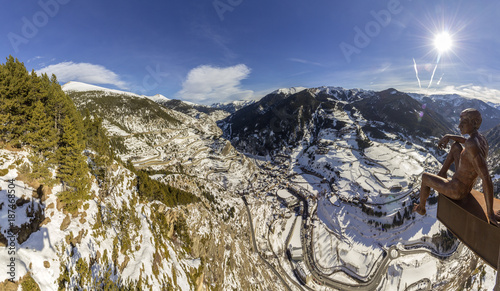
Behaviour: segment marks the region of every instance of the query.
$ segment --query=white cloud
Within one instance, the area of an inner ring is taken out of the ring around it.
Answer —
[[[244,90],[240,87],[241,81],[247,78],[251,71],[245,64],[240,64],[235,66],[222,68],[205,65],[200,66],[193,69],[189,72],[186,79],[183,83],[183,88],[178,93],[180,99],[197,103],[203,103],[208,104],[216,102],[221,102],[246,99],[252,97],[254,92],[250,90]]]
[[[117,74],[105,68],[104,66],[86,63],[63,62],[56,64],[47,66],[37,71],[38,74],[47,73],[49,76],[55,74],[60,82],[76,81],[93,84],[110,84],[122,89],[128,89],[127,83],[123,82]]]
[[[323,67],[325,67],[325,65],[320,63],[307,60],[298,58],[290,58],[287,60],[294,62],[305,64],[313,65]]]
[[[490,102],[496,104],[500,104],[500,90],[472,84],[465,84],[460,86],[450,85],[439,88],[434,89],[430,91],[425,89],[418,90],[406,89],[402,90],[406,92],[411,92],[423,94],[434,95],[439,95],[456,94],[468,98],[477,99],[481,100],[485,102]]]
[[[44,58],[41,56],[36,56],[30,59],[28,59],[27,63],[31,63],[30,62],[38,60]]]
[[[455,86],[448,86],[444,88],[442,93],[446,92],[448,93],[453,93],[458,94],[464,97],[479,99],[486,102],[491,102],[496,104],[500,104],[500,90],[475,85],[471,84],[465,84],[467,85]]]

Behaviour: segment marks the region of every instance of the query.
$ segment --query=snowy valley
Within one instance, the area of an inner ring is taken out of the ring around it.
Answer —
[[[58,195],[63,189],[59,184],[47,189],[23,180],[22,165],[30,165],[29,149],[0,149],[1,233],[9,228],[8,187],[14,183],[16,208],[14,224],[19,227],[26,223],[38,224],[25,241],[17,241],[16,278],[21,278],[28,274],[42,290],[57,290],[62,281],[70,289],[92,289],[102,285],[142,290],[459,290],[492,290],[497,273],[457,240],[436,218],[436,193],[430,199],[427,215],[420,216],[410,212],[419,192],[421,174],[425,171],[437,172],[446,153],[436,148],[438,137],[456,128],[452,115],[442,116],[419,103],[424,99],[391,89],[379,92],[333,87],[280,89],[255,102],[204,106],[168,99],[160,95],[150,97],[71,81],[62,87],[83,115],[86,111],[101,118],[117,157],[112,164],[111,184],[104,189],[97,179],[92,179],[91,196],[75,214],[68,214],[59,204]],[[136,171],[144,171],[154,180],[193,194],[199,201],[169,208],[159,200],[143,201],[136,192]],[[484,103],[490,114],[485,118],[489,124],[498,123],[499,110]],[[6,247],[0,247],[0,261],[7,262],[10,258],[8,251],[9,237],[4,233]],[[6,272],[1,272],[0,282],[10,278]],[[31,213],[39,208],[41,218]],[[491,158],[499,158],[496,150]]]

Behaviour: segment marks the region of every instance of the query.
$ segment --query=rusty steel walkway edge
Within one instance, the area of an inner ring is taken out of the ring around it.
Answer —
[[[457,201],[440,194],[438,198],[438,203],[437,218],[442,223],[459,239],[471,250],[493,268],[499,270],[500,248],[500,227],[495,227],[487,222],[486,209],[484,195],[480,192],[472,190],[470,195],[465,199]],[[500,210],[500,199],[494,199],[494,210]]]

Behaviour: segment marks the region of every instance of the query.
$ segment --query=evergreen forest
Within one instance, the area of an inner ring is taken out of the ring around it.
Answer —
[[[23,63],[10,55],[4,64],[0,64],[0,147],[14,150],[29,149],[31,164],[20,165],[19,171],[27,181],[50,186],[61,184],[63,191],[59,193],[59,199],[67,211],[74,212],[85,201],[91,198],[90,188],[93,175],[104,194],[109,190],[108,178],[113,161],[121,161],[115,154],[102,124],[102,118],[90,114],[88,110],[79,112],[71,99],[62,90],[56,76],[44,74],[38,75],[34,70],[29,72]],[[153,180],[145,173],[134,169],[130,162],[126,167],[137,175],[137,189],[143,200],[159,200],[171,207],[176,205],[197,202],[198,198],[193,194]]]

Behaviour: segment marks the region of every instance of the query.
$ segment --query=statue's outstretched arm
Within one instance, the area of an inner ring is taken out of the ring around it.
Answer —
[[[449,142],[451,140],[461,143],[465,143],[467,139],[461,136],[455,135],[445,134],[440,140],[438,144],[438,147],[441,149],[445,148],[446,146]]]

